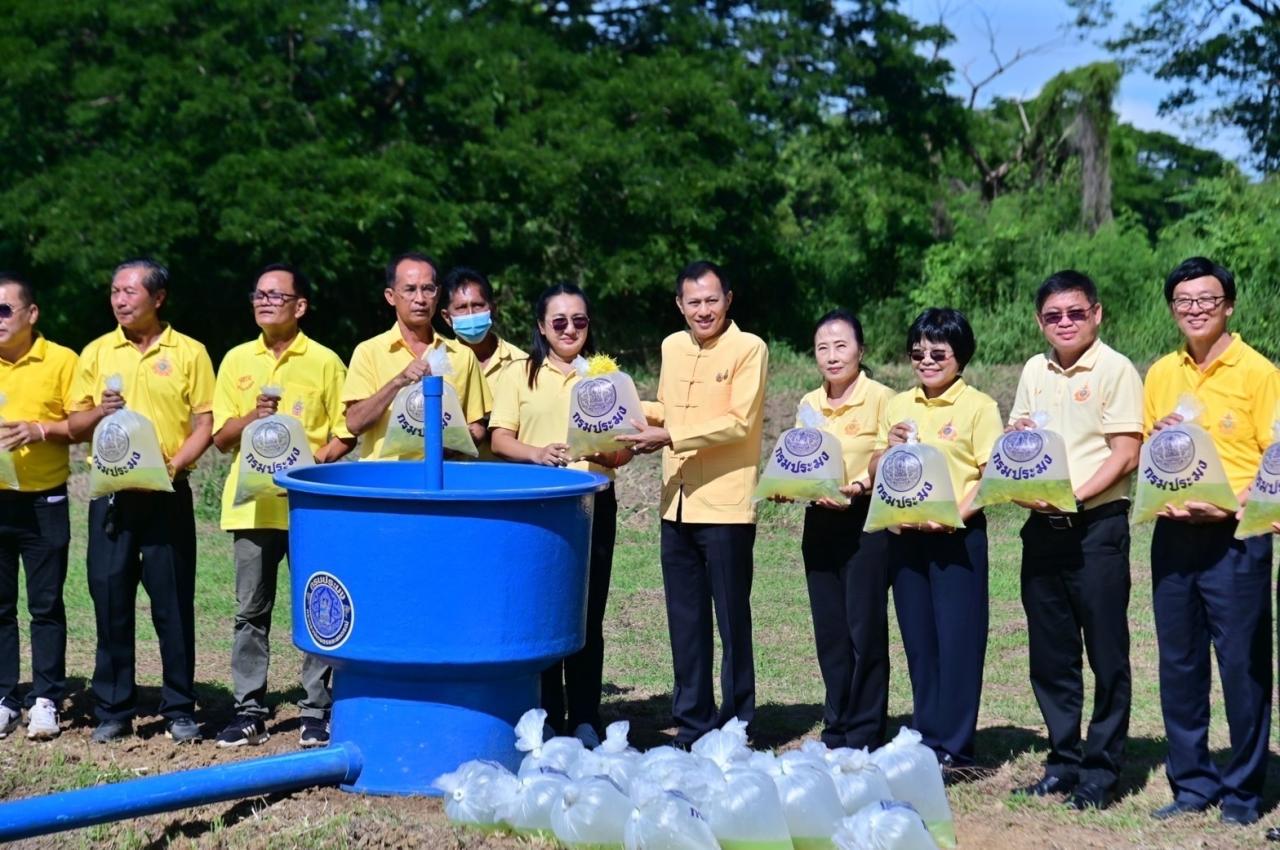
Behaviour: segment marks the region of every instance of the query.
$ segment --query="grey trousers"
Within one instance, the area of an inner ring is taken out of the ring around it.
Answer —
[[[237,611],[235,619],[231,666],[237,713],[265,717],[268,713],[266,698],[271,620],[276,597],[278,570],[288,551],[288,531],[273,529],[233,531],[236,583]],[[318,656],[305,653],[300,676],[306,697],[298,704],[303,717],[327,718],[332,702],[330,683],[332,669]]]

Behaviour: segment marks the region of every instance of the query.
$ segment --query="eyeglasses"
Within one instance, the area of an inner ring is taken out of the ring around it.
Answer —
[[[1052,311],[1041,314],[1041,321],[1047,326],[1052,326],[1059,325],[1064,317],[1068,319],[1072,324],[1079,324],[1087,320],[1093,312],[1096,305],[1092,305],[1086,309],[1073,308],[1064,312],[1058,311]]]
[[[928,351],[914,349],[908,354],[911,360],[918,363],[924,361],[926,356],[935,363],[941,363],[952,357],[952,352],[941,349],[932,349]]]
[[[589,325],[589,317],[579,314],[570,318],[562,316],[558,316],[551,319],[550,326],[554,332],[560,333],[566,330],[571,322],[576,330],[585,330]]]
[[[1207,312],[1213,310],[1226,299],[1225,295],[1214,296],[1208,295],[1204,295],[1196,297],[1182,297],[1172,299],[1170,303],[1173,309],[1179,313],[1188,313],[1195,307]]]
[[[9,319],[19,310],[24,309],[27,305],[20,305],[16,307],[6,303],[0,303],[0,319]]]
[[[252,303],[264,302],[269,305],[274,306],[282,306],[286,301],[295,300],[301,296],[272,291],[254,291],[249,294],[249,298]]]
[[[429,283],[416,287],[409,287],[393,290],[396,294],[407,299],[411,299],[419,292],[428,297],[433,297],[437,295],[439,291],[439,287],[437,284]]]

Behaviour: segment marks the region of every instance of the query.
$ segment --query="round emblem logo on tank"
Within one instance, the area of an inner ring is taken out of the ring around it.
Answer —
[[[303,604],[306,628],[311,639],[322,649],[332,650],[342,646],[350,635],[354,622],[354,606],[350,595],[344,584],[334,575],[321,571],[311,575],[305,586]]]

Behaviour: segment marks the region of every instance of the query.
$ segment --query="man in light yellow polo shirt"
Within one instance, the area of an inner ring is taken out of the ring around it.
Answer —
[[[1156,522],[1152,540],[1153,610],[1157,633],[1161,703],[1168,742],[1166,770],[1175,801],[1153,813],[1158,820],[1201,811],[1217,802],[1223,823],[1246,826],[1257,821],[1268,756],[1272,695],[1272,537],[1235,540],[1236,513],[1202,503],[1188,503],[1185,510],[1168,508]],[[1233,489],[1243,497],[1250,486],[1269,442],[1280,391],[1280,375],[1268,360],[1227,329],[1235,307],[1236,282],[1230,271],[1204,257],[1193,257],[1176,267],[1165,280],[1164,297],[1186,343],[1152,365],[1144,384],[1144,426],[1151,432],[1181,421],[1174,411],[1182,394],[1192,394],[1205,406],[1199,422],[1212,437]],[[1232,747],[1225,766],[1219,767],[1209,752],[1210,645],[1216,652]]]
[[[1050,275],[1035,294],[1036,320],[1051,349],[1030,359],[1023,369],[1009,418],[1010,428],[1036,427],[1031,415],[1041,410],[1049,415],[1047,427],[1064,438],[1077,513],[1062,513],[1042,503],[1034,506],[1022,530],[1021,595],[1027,618],[1031,685],[1047,727],[1050,747],[1042,779],[1015,791],[1035,796],[1066,794],[1068,805],[1078,809],[1106,807],[1122,763],[1130,717],[1131,680],[1127,612],[1130,589],[1128,498],[1131,473],[1136,466],[1142,438],[1142,382],[1133,363],[1098,339],[1103,313],[1095,283],[1083,273],[1067,270]],[[1085,693],[1081,671],[1084,648],[1095,680],[1094,703],[1085,742],[1080,733]]]
[[[148,594],[159,642],[163,676],[159,712],[166,720],[166,735],[178,743],[199,741],[201,731],[195,720],[194,666],[195,662],[194,602],[196,559],[195,521],[188,472],[211,443],[214,372],[205,346],[161,321],[158,312],[168,296],[169,272],[163,265],[146,258],[124,261],[113,273],[110,300],[118,329],[91,342],[82,352],[73,386],[69,430],[73,441],[88,441],[100,420],[125,406],[152,421],[173,480],[174,493],[126,491],[90,500],[87,554],[88,582],[97,624],[97,652],[92,687],[98,724],[92,740],[103,744],[131,734],[138,701],[135,680],[135,597],[140,580]],[[105,389],[106,379],[115,373],[124,380],[120,393]]]
[[[755,712],[755,681],[750,603],[756,518],[752,500],[760,458],[768,348],[759,337],[743,332],[727,316],[734,295],[726,276],[716,264],[701,260],[684,267],[676,277],[676,303],[689,328],[664,339],[656,404],[645,404],[648,423],[636,436],[620,438],[642,453],[663,449],[663,487],[661,501],[661,559],[674,671],[673,716],[678,729],[674,745],[687,748],[705,733],[735,717],[752,724]],[[718,713],[714,701],[712,603],[722,645],[721,684],[722,702]]]
[[[0,392],[6,400],[0,407],[0,449],[11,452],[18,482],[15,490],[0,483],[0,738],[7,737],[19,724],[24,703],[29,711],[27,735],[30,739],[50,739],[60,734],[58,710],[65,693],[66,619],[63,592],[68,563],[69,519],[66,481],[69,474],[67,414],[77,358],[74,351],[46,340],[35,328],[39,313],[32,284],[18,274],[0,272]],[[32,688],[23,701],[18,695],[20,660],[17,616],[19,559],[26,574],[27,607],[30,618]]]
[[[436,333],[433,327],[440,295],[435,262],[424,254],[408,253],[395,258],[387,265],[385,299],[396,311],[396,323],[391,329],[359,344],[354,351],[342,392],[347,427],[351,435],[360,437],[360,458],[378,459],[390,417],[390,407],[398,391],[417,382],[430,371],[424,357],[430,349],[444,348],[452,370],[445,379],[456,391],[473,440],[478,444],[486,438],[485,420],[492,407],[492,396],[475,355],[463,344]]]
[[[316,462],[335,462],[348,453],[356,441],[347,432],[340,396],[347,369],[333,351],[308,338],[298,324],[308,310],[311,288],[308,278],[292,265],[276,263],[260,270],[250,297],[254,318],[261,331],[258,338],[231,349],[223,359],[216,378],[213,442],[220,452],[234,452],[231,469],[223,489],[221,527],[232,533],[236,575],[236,609],[231,664],[236,716],[217,736],[218,747],[257,745],[267,740],[267,678],[270,648],[269,638],[280,564],[288,554],[288,504],[280,495],[268,495],[238,506],[233,503],[239,477],[241,434],[254,421],[280,412],[300,420]],[[319,656],[304,654],[301,676],[305,696],[299,705],[302,721],[299,744],[305,747],[322,746],[329,741],[327,722],[331,706],[330,669]],[[268,385],[280,389],[281,396],[262,392]]]

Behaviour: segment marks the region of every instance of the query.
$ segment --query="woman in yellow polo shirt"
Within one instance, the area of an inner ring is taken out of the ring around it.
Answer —
[[[932,522],[903,529],[889,541],[889,560],[894,599],[913,689],[913,725],[947,768],[972,765],[988,626],[988,554],[985,516],[971,505],[982,471],[1003,428],[996,401],[966,384],[960,374],[977,349],[973,332],[962,312],[947,308],[929,308],[918,316],[908,331],[907,350],[920,385],[891,399],[881,420],[877,441],[879,451],[907,441],[913,421],[920,441],[939,449],[945,458],[965,529],[952,529]]]
[[[815,327],[814,354],[823,385],[805,395],[801,402],[825,418],[823,428],[840,439],[846,477],[842,492],[852,500],[848,506],[828,499],[811,504],[805,514],[802,549],[819,665],[826,691],[822,740],[828,747],[876,748],[883,742],[886,730],[889,665],[887,622],[888,567],[888,531],[862,533],[870,501],[868,468],[883,411],[895,391],[875,381],[863,367],[864,337],[860,321],[846,310],[836,309],[823,316]]]
[[[593,353],[588,300],[580,288],[568,282],[548,287],[535,303],[535,329],[528,359],[512,361],[495,380],[494,404],[489,423],[493,454],[505,460],[596,471],[613,479],[613,469],[631,460],[629,449],[570,462],[567,439],[572,389],[581,378],[571,363],[576,357]],[[616,533],[616,497],[613,485],[595,496],[590,554],[586,641],[582,650],[547,669],[542,676],[542,703],[548,714],[548,722],[559,735],[570,731],[590,747],[599,744],[603,654],[603,625]]]

